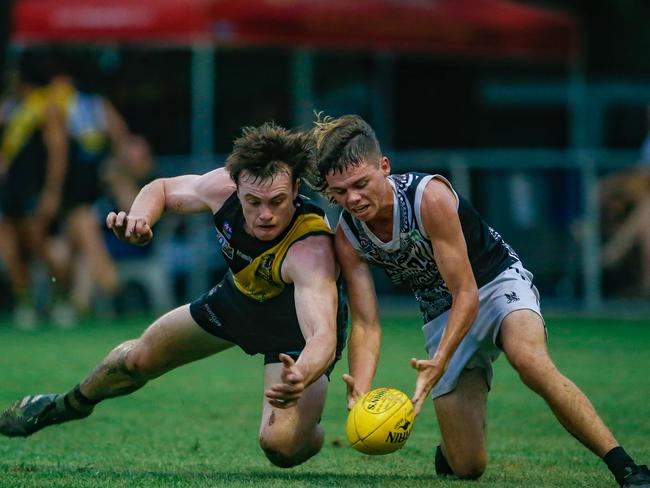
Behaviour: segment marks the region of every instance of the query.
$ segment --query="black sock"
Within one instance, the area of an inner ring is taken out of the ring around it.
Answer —
[[[96,404],[99,403],[99,400],[94,400],[87,397],[80,391],[80,385],[76,385],[71,391],[66,394],[65,398],[65,402],[68,407],[74,410],[80,410],[86,412],[93,409]],[[72,395],[81,408],[75,408],[69,400]]]
[[[619,484],[623,482],[624,477],[629,473],[629,469],[625,468],[635,467],[636,465],[632,458],[628,455],[622,447],[618,446],[609,451],[603,458],[603,460],[607,465]]]
[[[455,474],[443,454],[439,444],[436,449],[435,458],[435,464],[436,474],[440,476],[450,476]]]

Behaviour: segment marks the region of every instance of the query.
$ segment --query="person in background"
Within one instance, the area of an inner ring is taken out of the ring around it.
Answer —
[[[114,208],[129,208],[141,188],[150,181],[155,170],[155,164],[150,145],[144,137],[134,134],[129,134],[119,151],[112,154],[102,163],[100,176],[102,189],[102,195],[93,207],[97,217],[108,214]],[[77,260],[74,267],[71,293],[73,297],[73,303],[84,304],[85,308],[90,308],[94,298],[97,286],[93,279],[87,260]],[[107,228],[103,226],[102,237],[112,260],[145,258],[151,255],[157,243],[146,246],[133,246],[119,239]],[[118,300],[112,300],[106,305],[110,307],[104,311],[111,313],[123,311]],[[124,294],[118,294],[115,298],[122,298]],[[120,292],[125,291],[124,287],[120,286]]]
[[[79,262],[93,289],[97,288],[108,297],[112,297],[117,291],[119,283],[116,269],[103,237],[101,221],[95,212],[94,205],[103,193],[101,172],[104,162],[126,151],[129,138],[128,127],[122,116],[107,99],[97,94],[80,90],[66,70],[60,70],[52,78],[48,88],[51,99],[63,113],[68,145],[68,167],[65,178],[61,217],[57,236],[51,249],[56,250],[62,267],[67,270],[70,293],[75,313],[83,316],[91,312],[91,295],[81,286],[74,286],[72,277],[75,273],[74,264]],[[61,308],[53,310],[54,319],[61,325],[74,325],[76,318],[70,309]]]
[[[640,151],[638,164],[634,167],[608,175],[600,182],[599,194],[601,209],[601,228],[603,239],[601,259],[606,275],[605,285],[613,284],[613,292],[646,298],[650,298],[650,104],[647,108],[647,120],[648,132]]]
[[[47,250],[46,241],[47,231],[59,213],[67,164],[67,149],[64,116],[58,106],[51,102],[46,84],[49,76],[44,60],[26,52],[20,59],[18,74],[12,94],[4,100],[0,109],[0,126],[2,130],[0,141],[0,254],[7,268],[14,297],[14,326],[28,330],[37,326],[38,320],[33,293],[32,265],[36,260],[45,263],[57,290],[65,285],[65,272],[51,257]]]

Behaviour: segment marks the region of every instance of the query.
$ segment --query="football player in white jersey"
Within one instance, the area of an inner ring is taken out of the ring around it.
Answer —
[[[317,154],[318,174],[313,183],[343,209],[335,237],[336,252],[348,288],[352,322],[348,346],[349,374],[343,376],[348,388],[348,409],[364,393],[370,390],[379,358],[381,331],[377,300],[369,264],[383,267],[393,282],[409,284],[421,307],[428,359],[410,359],[417,376],[413,402],[418,415],[428,394],[432,393],[442,438],[436,452],[436,473],[470,479],[481,477],[487,463],[485,431],[487,398],[492,375],[492,363],[502,350],[525,384],[544,399],[565,429],[605,462],[621,486],[650,487],[650,471],[644,466],[637,465],[621,447],[581,390],[557,369],[547,352],[545,324],[540,312],[538,293],[532,282],[532,274],[524,268],[516,254],[442,176],[413,173],[392,176],[389,159],[383,155],[373,129],[357,115],[347,115],[339,118],[319,117],[312,132]]]

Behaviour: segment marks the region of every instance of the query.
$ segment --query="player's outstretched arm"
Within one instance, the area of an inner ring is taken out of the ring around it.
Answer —
[[[305,340],[305,347],[295,363],[289,358],[281,359],[284,365],[282,376],[283,382],[271,386],[266,392],[266,396],[273,405],[282,408],[286,408],[295,404],[306,387],[321,377],[334,360],[336,352],[336,327],[337,305],[336,267],[331,236],[318,235],[309,237],[292,245],[288,253],[282,268],[282,277],[287,282],[293,282],[296,311],[301,330]]]
[[[412,399],[416,416],[418,415],[428,394],[443,375],[452,356],[472,325],[478,311],[478,290],[469,260],[465,241],[457,211],[457,201],[455,196],[446,184],[433,178],[428,184],[424,193],[421,206],[421,215],[424,228],[431,242],[437,266],[452,296],[452,303],[446,327],[437,349],[432,358],[423,360],[411,359],[411,365],[417,372],[417,380],[414,394]]]
[[[281,374],[281,383],[272,385],[265,393],[271,405],[277,408],[288,408],[294,406],[300,398],[306,387],[304,376],[296,364],[292,357],[285,354],[280,354],[279,358],[283,364],[283,368]]]
[[[352,408],[359,397],[370,390],[377,366],[381,342],[381,331],[377,301],[374,282],[367,263],[360,258],[344,234],[343,230],[339,227],[336,232],[335,243],[337,258],[347,285],[352,319],[348,350],[349,374],[344,374],[343,379],[347,387],[348,410]]]
[[[221,206],[228,196],[236,190],[234,183],[225,169],[219,168],[203,175],[183,175],[178,177],[157,179],[144,186],[136,197],[129,211],[111,212],[107,215],[106,224],[120,240],[136,245],[147,245],[153,237],[152,227],[160,218],[164,211],[175,213],[196,213],[210,210],[215,213]]]

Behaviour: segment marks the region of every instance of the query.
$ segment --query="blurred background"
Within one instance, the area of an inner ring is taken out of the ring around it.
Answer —
[[[0,231],[0,312],[20,327],[33,327],[48,314],[61,326],[73,325],[78,316],[113,315],[136,309],[162,311],[193,299],[210,287],[224,271],[209,216],[165,217],[157,227],[155,242],[147,248],[124,248],[101,228],[107,211],[127,207],[140,186],[155,177],[204,172],[222,164],[241,127],[272,120],[291,128],[309,128],[315,110],[335,116],[357,112],[373,125],[395,172],[420,171],[445,174],[517,251],[534,275],[546,307],[593,313],[611,310],[642,315],[650,311],[650,92],[650,3],[644,0],[555,0],[551,1],[449,0],[4,0],[0,2],[0,65],[3,75],[0,115],[0,196],[3,200]],[[37,176],[59,151],[54,134],[62,134],[69,144],[62,157],[69,159],[61,206],[36,232],[30,226],[48,183]],[[378,293],[397,298],[408,296],[377,274]],[[33,186],[30,202],[21,189]],[[333,220],[338,209],[329,207]]]

